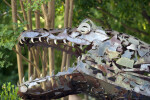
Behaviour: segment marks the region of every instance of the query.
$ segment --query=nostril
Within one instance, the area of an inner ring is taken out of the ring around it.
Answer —
[[[27,86],[24,85],[20,87],[20,92],[24,92],[23,93],[27,92]]]
[[[83,35],[81,34],[77,35],[79,36]],[[86,31],[82,31],[80,32],[84,32]]]
[[[85,28],[89,28],[87,26],[83,26]]]

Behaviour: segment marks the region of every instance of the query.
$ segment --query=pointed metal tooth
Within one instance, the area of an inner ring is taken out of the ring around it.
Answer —
[[[29,81],[32,81],[33,79],[32,75],[29,79]]]
[[[40,78],[44,77],[42,76],[44,75],[40,74]]]
[[[67,44],[66,39],[63,39],[63,41],[66,45]]]
[[[35,43],[33,39],[34,38],[31,38],[31,42],[34,43]]]
[[[72,47],[74,47],[74,43],[72,43]]]
[[[21,38],[21,40],[25,41],[25,38],[23,38],[25,37]]]
[[[80,45],[80,49],[82,49],[82,45]]]
[[[55,38],[54,42],[57,46],[57,40]]]
[[[39,41],[42,42],[41,37],[39,37]]]
[[[49,38],[47,38],[47,43],[49,43]]]
[[[64,65],[62,72],[66,71],[66,67]]]
[[[22,43],[23,45],[22,40],[19,41],[21,45]]]

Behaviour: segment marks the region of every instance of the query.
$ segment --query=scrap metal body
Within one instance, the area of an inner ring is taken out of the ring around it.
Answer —
[[[18,37],[19,42],[22,46],[26,45],[30,47],[35,46],[53,47],[58,48],[61,50],[67,50],[62,48],[58,45],[66,44],[68,41],[72,43],[72,47],[69,46],[68,53],[74,54],[78,57],[77,64],[70,67],[67,71],[61,72],[55,75],[51,76],[47,76],[43,78],[37,78],[34,80],[27,81],[20,85],[19,95],[25,98],[37,98],[35,97],[44,98],[57,98],[65,96],[70,94],[85,93],[102,99],[106,98],[114,98],[112,99],[125,98],[149,98],[150,96],[150,76],[149,78],[150,72],[150,45],[132,36],[126,34],[111,30],[104,30],[100,27],[97,27],[91,20],[87,19],[80,23],[79,28],[69,29],[61,29],[51,30],[39,29],[31,31],[25,31]],[[47,89],[45,90],[42,89],[41,84],[42,82],[46,82]],[[55,80],[53,85],[51,82],[52,79]],[[76,48],[75,52],[72,51],[72,48]],[[51,43],[53,40],[55,44],[51,45]]]

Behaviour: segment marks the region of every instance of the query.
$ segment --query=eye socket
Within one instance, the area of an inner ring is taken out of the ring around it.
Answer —
[[[91,26],[87,23],[81,23],[77,29],[77,31],[81,32],[82,34],[86,34],[91,30]]]

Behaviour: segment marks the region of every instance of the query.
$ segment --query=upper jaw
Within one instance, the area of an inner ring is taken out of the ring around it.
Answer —
[[[105,32],[102,28],[96,26],[91,20],[87,19],[86,19],[81,22],[81,24],[77,27],[79,28],[69,29],[70,28],[64,29],[47,30],[45,29],[38,29],[31,31],[25,31],[20,35],[18,39],[20,43],[20,44],[29,43],[34,43],[38,41],[39,42],[45,42],[49,43],[51,40],[54,41],[55,44],[57,44],[57,41],[64,41],[62,42],[66,44],[66,41],[68,41],[72,43],[73,44],[81,45],[81,46],[85,45],[89,45],[96,40],[103,41],[108,39],[109,38]]]
[[[38,29],[40,30],[32,31],[24,31],[20,36],[18,39],[21,45],[22,44],[23,44],[27,41],[24,39],[30,39],[32,43],[33,43],[37,42],[33,40],[38,39],[38,41],[42,42],[42,40],[43,40],[49,43],[50,40],[53,40],[56,45],[58,43],[55,41],[60,40],[62,40],[66,45],[66,41],[68,41],[76,44],[83,45],[89,45],[90,43],[89,41],[82,38],[76,38],[73,36],[78,34],[80,33],[76,31],[74,32],[71,31],[73,30],[67,29],[63,30],[62,28],[62,30],[60,29],[61,32],[59,34],[56,32],[52,30],[48,31],[43,30],[45,29]],[[67,34],[70,32],[72,32],[72,33],[71,35]],[[42,32],[40,31],[42,30]],[[57,34],[59,35],[56,35]]]
[[[81,45],[91,45],[89,44],[95,40],[98,40],[103,41],[109,38],[105,32],[105,31],[99,29],[93,30],[92,29],[89,33],[88,31],[88,34],[83,34],[76,29],[76,31],[75,31],[68,29],[62,30],[64,29],[60,30],[59,29],[60,33],[57,35],[55,34],[59,33],[57,31],[55,32],[54,30],[46,31],[43,29],[35,29],[37,30],[29,31],[24,31],[20,36],[18,39],[21,44],[26,41],[25,38],[29,38],[33,44],[35,42],[34,39],[38,39],[41,43],[42,41],[42,39],[46,38],[45,42],[46,41],[49,42],[49,40],[54,40],[55,45],[56,43],[55,41],[59,40],[63,40],[64,43],[66,43],[66,40],[73,43]],[[70,35],[67,33],[71,33]],[[81,34],[80,35],[80,36],[77,35]]]
[[[77,53],[74,55],[78,56],[82,53],[83,53],[88,50],[87,49],[83,49],[83,46],[87,46],[86,48],[90,49],[94,49],[96,45],[99,45],[95,42],[100,41],[104,41],[108,39],[110,38],[108,37],[104,30],[98,29],[94,29],[90,31],[86,34],[81,34],[81,32],[79,32],[77,28],[73,28],[75,29],[62,29],[50,30],[50,31],[43,29],[37,29],[34,31],[26,31],[21,34],[19,38],[20,44],[21,45],[27,44],[29,48],[30,47],[35,46],[40,46],[53,47],[63,51],[65,51],[62,47],[61,45],[68,46],[73,48],[75,47],[77,49],[78,55],[76,55]],[[71,46],[66,44],[68,43],[66,42],[71,42]],[[71,51],[73,50],[71,49],[70,49]],[[65,44],[62,44],[63,43]]]

